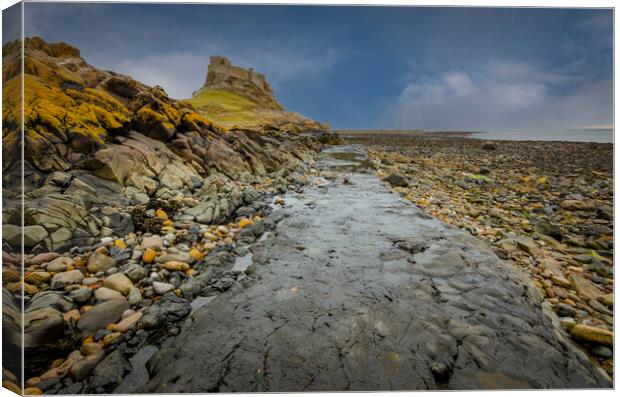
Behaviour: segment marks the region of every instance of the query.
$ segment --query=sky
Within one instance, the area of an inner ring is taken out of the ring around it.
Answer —
[[[96,67],[127,74],[150,85],[160,84],[174,98],[186,98],[203,85],[210,55],[224,55],[235,64],[265,73],[278,99],[286,108],[341,129],[407,129],[492,131],[559,130],[613,124],[613,13],[608,9],[380,7],[211,5],[189,4],[94,4],[26,3],[25,8],[25,36],[39,36],[48,41],[63,41],[78,47],[86,61]],[[11,28],[3,28],[4,42],[11,38]]]

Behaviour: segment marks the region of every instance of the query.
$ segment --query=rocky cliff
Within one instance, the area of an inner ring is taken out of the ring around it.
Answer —
[[[318,146],[314,137],[289,134],[284,126],[266,134],[247,129],[243,131],[228,129],[197,111],[188,103],[171,99],[160,86],[150,87],[126,76],[92,67],[82,58],[78,49],[64,43],[48,43],[40,38],[26,38],[24,45],[24,96],[25,242],[27,251],[65,250],[75,246],[87,246],[106,236],[123,235],[134,230],[130,210],[130,206],[143,205],[152,200],[194,196],[216,178],[232,183],[253,183],[273,172],[282,173],[310,159],[309,153]],[[3,46],[3,149],[4,241],[14,247],[20,242],[20,195],[12,188],[19,185],[20,173],[20,53],[21,43],[16,41]],[[193,211],[206,224],[232,217],[235,207],[227,204],[226,210],[216,211],[212,208],[209,216]],[[197,201],[213,199],[198,196]]]
[[[251,68],[247,69],[232,65],[227,58],[219,56],[213,56],[210,61],[204,85],[198,90],[186,102],[191,104],[200,114],[213,120],[228,128],[241,128],[268,131],[280,130],[289,131],[328,130],[329,126],[309,119],[297,113],[285,111],[283,107],[276,99],[272,88],[267,81],[265,75],[256,71]]]

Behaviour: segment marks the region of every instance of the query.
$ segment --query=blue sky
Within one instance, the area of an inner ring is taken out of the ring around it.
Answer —
[[[85,59],[94,66],[128,74],[150,85],[161,84],[173,98],[187,98],[203,84],[210,55],[219,54],[229,57],[233,63],[264,72],[274,88],[277,98],[289,109],[331,124],[335,128],[421,128],[431,130],[526,130],[561,129],[612,124],[612,42],[613,16],[611,10],[563,9],[269,6],[95,4],[62,4],[26,3],[26,36],[38,35],[49,41],[64,41],[80,48]]]

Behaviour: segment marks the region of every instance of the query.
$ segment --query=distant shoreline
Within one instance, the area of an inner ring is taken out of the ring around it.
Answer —
[[[519,141],[542,142],[571,142],[592,143],[613,144],[614,133],[614,129],[598,129],[589,128],[585,129],[579,129],[559,131],[532,131],[504,132],[468,131],[437,131],[415,130],[387,130],[383,129],[373,130],[347,130],[341,129],[332,130],[344,138],[348,137],[362,139],[379,136],[383,137],[402,138],[443,139],[479,139],[493,141]]]
[[[472,131],[437,131],[415,130],[386,130],[382,129],[374,130],[332,130],[342,136],[375,135],[395,136],[430,137],[436,136],[437,137],[469,137],[474,134],[483,134],[486,132]]]

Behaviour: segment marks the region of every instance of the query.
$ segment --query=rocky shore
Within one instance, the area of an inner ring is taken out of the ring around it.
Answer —
[[[346,142],[361,143],[367,147],[380,176],[390,184],[393,190],[420,207],[427,213],[491,243],[500,258],[508,260],[531,278],[554,309],[563,327],[576,343],[589,353],[592,360],[602,366],[613,378],[613,146],[609,144],[554,142],[483,141],[478,139],[408,136],[366,135],[344,136]]]
[[[135,230],[125,236],[106,236],[93,246],[73,247],[68,253],[48,252],[26,255],[24,281],[25,305],[25,354],[26,394],[109,393],[121,383],[131,368],[128,360],[146,344],[179,332],[178,323],[192,311],[192,300],[198,296],[213,296],[226,290],[238,280],[251,277],[251,269],[242,271],[230,269],[236,260],[248,254],[247,246],[260,237],[271,225],[264,220],[273,207],[283,203],[277,195],[306,182],[303,167],[284,177],[266,178],[260,183],[244,185],[227,180],[212,178],[203,191],[221,182],[219,204],[215,204],[215,212],[222,211],[226,201],[235,203],[232,211],[206,223],[200,222],[205,210],[199,211],[201,194],[168,200],[157,200],[129,208]],[[19,324],[19,262],[16,256],[3,250],[3,278],[6,282],[4,303],[14,302],[10,307],[15,325]],[[217,196],[204,194],[212,200]]]
[[[270,224],[265,219],[272,207],[283,203],[277,196],[305,182],[316,152],[337,138],[321,128],[298,130],[268,126],[263,129],[228,129],[211,121],[188,104],[169,98],[161,86],[149,87],[127,76],[94,68],[81,58],[79,50],[64,43],[47,43],[38,37],[25,40],[25,160],[20,160],[20,105],[15,100],[22,77],[19,71],[21,42],[7,43],[3,48],[4,93],[3,170],[3,386],[18,393],[24,381],[26,394],[112,393],[132,368],[128,361],[147,343],[179,332],[176,324],[191,312],[193,298],[221,293],[242,277],[251,277],[251,269],[232,270],[235,259],[247,255],[247,245],[257,239]],[[23,170],[24,196],[19,187]],[[24,348],[24,363],[18,361]],[[24,365],[25,379],[19,379]]]

